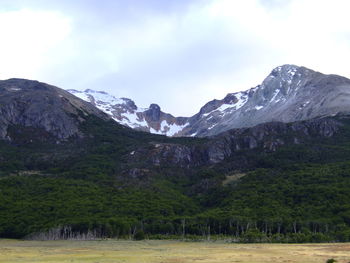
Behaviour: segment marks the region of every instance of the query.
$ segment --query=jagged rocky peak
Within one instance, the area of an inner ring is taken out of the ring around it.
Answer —
[[[225,98],[223,100],[224,103],[227,104],[233,104],[238,102],[238,98],[236,97],[236,93],[230,93],[228,94],[227,94]]]
[[[25,132],[29,137],[36,134],[42,139],[46,137],[55,138],[58,140],[64,140],[72,136],[83,136],[79,129],[79,124],[84,121],[84,117],[92,114],[101,118],[108,119],[107,115],[86,102],[77,98],[66,91],[50,85],[36,81],[21,79],[0,80],[0,138],[3,139],[13,140],[15,132],[18,136],[23,136]],[[22,129],[22,135],[18,133]]]
[[[293,83],[293,81],[301,77],[302,73],[300,70],[301,68],[297,66],[293,65],[285,65],[274,68],[272,71],[264,80],[261,85],[258,86],[262,89],[265,89],[265,96],[268,96],[268,92],[273,92],[278,89],[279,91],[285,95],[287,95],[287,94],[290,89],[290,87]]]
[[[136,111],[138,108],[133,100],[126,98],[121,98],[126,106],[126,107],[132,111]]]
[[[270,75],[274,76],[275,77],[280,77],[278,76],[285,77],[292,77],[295,75],[296,71],[298,71],[301,67],[295,65],[289,64],[284,64],[286,65],[279,66],[273,69]]]
[[[154,121],[159,121],[161,113],[161,110],[159,105],[155,104],[151,104],[149,107],[149,109],[145,111],[145,113],[147,117],[149,120],[150,121],[156,122]]]
[[[321,76],[327,76],[320,73],[307,68],[294,65],[287,64],[275,68],[265,79],[259,87],[265,90],[265,97],[268,92],[279,92],[285,96],[290,94],[297,90],[301,87],[308,83],[311,79],[315,79]]]
[[[182,135],[187,136],[211,136],[235,128],[251,127],[262,123],[274,121],[291,122],[310,119],[322,116],[331,116],[340,113],[350,113],[350,80],[336,75],[326,75],[307,68],[288,64],[277,67],[265,78],[261,84],[246,91],[228,94],[223,100],[214,100],[203,106],[198,114],[190,118],[190,124],[187,129],[183,131]]]
[[[269,76],[271,76],[282,79],[283,81],[287,81],[288,82],[292,80],[296,77],[305,77],[311,74],[317,73],[319,73],[315,71],[302,66],[299,66],[291,64],[284,64],[286,65],[279,66],[273,69]]]
[[[272,70],[268,77],[266,77],[262,84],[248,90],[239,92],[231,93],[227,94],[224,99],[220,100],[213,100],[204,105],[201,109],[199,113],[200,115],[204,114],[205,115],[209,114],[214,111],[216,112],[219,111],[222,113],[229,111],[237,110],[244,106],[248,101],[249,97],[254,97],[254,93],[257,100],[263,101],[267,101],[275,96],[280,92],[286,95],[290,90],[293,80],[297,80],[296,84],[300,84],[303,77],[307,74],[312,71],[303,67],[292,65],[288,65],[279,66]],[[258,107],[259,109],[259,105],[254,105]]]
[[[215,99],[205,104],[198,113],[191,117],[179,118],[163,112],[157,104],[151,104],[149,108],[138,108],[131,99],[118,99],[108,94],[89,90],[82,93],[73,93],[90,102],[107,113],[120,123],[129,127],[149,132],[171,136],[212,136],[234,128],[251,127],[262,123],[274,121],[291,122],[310,119],[322,116],[329,116],[341,113],[350,113],[350,80],[336,75],[326,75],[301,66],[287,64],[274,68],[260,85],[245,91],[236,92],[227,94],[222,100]]]
[[[147,108],[141,108],[137,106],[133,100],[126,98],[118,98],[105,92],[91,90],[84,90],[86,91],[68,90],[68,91],[86,101],[92,104],[112,117],[114,120],[123,125],[134,129],[162,135],[174,136],[180,133],[184,128],[188,126],[187,118],[179,117],[177,118],[169,114],[162,112],[160,106],[156,104],[152,104]]]
[[[203,116],[207,116],[214,112],[220,112],[220,113],[232,110],[234,110],[238,109],[244,105],[247,100],[248,96],[248,91],[243,91],[245,92],[241,92],[231,93],[227,94],[224,99],[220,100],[213,100],[204,105],[200,110],[199,115]]]
[[[125,98],[116,98],[115,96],[111,95],[104,91],[96,91],[91,89],[87,89],[84,91],[80,91],[72,89],[67,90],[67,91],[78,97],[91,103],[97,107],[102,107],[101,105],[109,104],[114,105],[120,105],[125,104],[129,106],[130,108],[135,109],[137,108],[135,104],[132,100]]]

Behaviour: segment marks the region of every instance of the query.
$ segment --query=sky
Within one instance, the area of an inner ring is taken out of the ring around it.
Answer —
[[[277,66],[287,64],[303,66],[328,74],[334,73],[350,78],[350,1],[346,0],[73,0],[0,0],[0,80],[16,77],[39,80],[66,89],[91,89],[105,91],[117,97],[132,98],[139,107],[147,107],[152,103],[158,103],[163,111],[178,116],[190,116],[198,112],[201,106],[214,98],[221,99],[228,93],[245,90],[258,85]]]

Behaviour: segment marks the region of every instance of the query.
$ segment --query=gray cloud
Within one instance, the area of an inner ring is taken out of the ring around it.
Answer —
[[[62,26],[69,24],[69,30],[61,30],[58,40],[54,37],[56,32],[48,32],[49,28],[30,28],[38,39],[30,41],[33,48],[47,38],[51,39],[47,45],[43,45],[43,51],[33,50],[33,57],[23,58],[23,53],[32,51],[21,38],[17,42],[24,42],[11,50],[16,64],[9,67],[15,71],[20,60],[27,60],[13,76],[21,76],[38,79],[65,88],[104,90],[120,97],[129,97],[135,100],[138,105],[145,107],[154,102],[159,104],[163,109],[176,115],[190,115],[196,113],[202,105],[209,100],[223,97],[226,93],[247,89],[260,83],[267,74],[276,66],[287,63],[303,65],[328,73],[348,74],[347,70],[350,57],[349,29],[343,25],[348,25],[350,20],[345,12],[349,6],[348,2],[343,0],[326,1],[320,0],[249,0],[243,1],[221,0],[116,0],[112,1],[92,0],[3,0],[0,9],[0,15],[19,10],[54,12],[59,15],[52,21],[42,21],[42,25],[49,24],[60,30],[60,19],[64,19]],[[8,77],[2,69],[8,69],[9,60],[3,59],[0,63],[0,78]],[[35,54],[38,58],[34,65],[30,62]],[[18,24],[16,29],[20,30],[22,24]],[[10,42],[4,47],[11,48]],[[34,13],[32,17],[43,14]],[[323,19],[327,14],[328,20]]]

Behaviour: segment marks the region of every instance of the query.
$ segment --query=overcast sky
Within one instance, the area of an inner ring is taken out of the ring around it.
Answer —
[[[15,77],[34,79],[49,83],[65,89],[87,89],[104,90],[118,97],[128,97],[134,100],[138,106],[147,107],[151,103],[158,103],[163,110],[177,116],[189,116],[195,114],[203,104],[215,98],[221,99],[228,93],[248,89],[261,83],[274,67],[284,64],[302,65],[324,73],[336,73],[350,78],[350,1],[346,0],[144,0],[0,0],[0,79]]]

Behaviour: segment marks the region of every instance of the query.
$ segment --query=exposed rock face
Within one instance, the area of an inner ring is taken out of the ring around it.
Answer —
[[[251,127],[261,123],[276,121],[281,122],[291,122],[310,119],[323,116],[331,116],[340,113],[350,113],[350,80],[340,76],[332,75],[325,75],[306,68],[292,65],[284,65],[274,69],[261,85],[246,91],[229,94],[222,100],[215,100],[208,103],[201,109],[199,113],[189,119],[189,124],[180,134],[187,136],[208,136],[215,135],[233,128]]]
[[[213,138],[212,142],[208,143],[210,144],[208,152],[209,160],[213,163],[217,163],[232,155],[236,151],[246,149],[254,149],[259,147],[266,151],[275,151],[281,146],[288,144],[299,144],[311,138],[322,137],[331,137],[339,130],[342,125],[342,123],[330,118],[321,118],[305,121],[301,121],[292,123],[272,122],[258,125],[251,128],[247,128],[233,129]]]
[[[159,121],[160,117],[160,107],[156,104],[151,104],[148,110],[145,111],[145,115],[149,120],[154,122],[155,121]]]
[[[200,137],[216,135],[234,128],[252,127],[259,124],[269,122],[291,122],[310,119],[323,116],[330,116],[340,113],[350,113],[350,80],[336,75],[325,75],[306,68],[292,65],[284,65],[274,69],[261,85],[246,91],[228,94],[223,100],[213,100],[204,105],[197,114],[191,117],[175,117],[169,114],[163,113],[158,105],[153,104],[147,109],[138,108],[133,101],[124,98],[118,99],[103,92],[88,90],[84,92],[69,90],[74,94],[90,102],[113,117],[117,121],[122,124],[136,129],[169,136],[196,136]]]
[[[72,94],[92,104],[112,117],[116,121],[121,124],[137,130],[158,134],[170,136],[176,136],[182,129],[188,125],[187,120],[189,118],[177,117],[177,118],[169,114],[162,112],[158,104],[152,104],[147,108],[139,108],[132,100],[125,98],[117,98],[105,92],[88,89],[84,91],[68,90]]]
[[[271,152],[276,151],[279,147],[289,144],[300,144],[310,139],[319,137],[325,138],[334,136],[342,126],[342,123],[332,118],[320,118],[311,120],[291,123],[274,122],[261,124],[251,128],[243,128],[231,130],[214,137],[209,138],[206,143],[200,145],[188,146],[179,144],[161,143],[153,144],[152,149],[147,152],[148,162],[156,166],[165,165],[175,165],[181,167],[191,167],[203,165],[207,165],[219,163],[232,156],[238,151],[243,150],[250,150],[259,148],[263,151]],[[145,154],[142,149],[138,149],[129,158],[134,159],[145,158]]]
[[[141,164],[147,163],[156,166],[197,167],[203,165],[210,165],[219,163],[228,158],[234,157],[238,151],[258,149],[262,151],[275,151],[283,145],[300,144],[317,137],[326,138],[334,136],[342,126],[342,121],[337,120],[341,118],[324,117],[303,121],[299,121],[291,123],[277,122],[264,123],[250,128],[231,129],[218,135],[184,144],[168,140],[168,143],[152,142],[148,144],[135,144],[135,149],[129,153],[127,160],[133,163]],[[85,136],[79,129],[81,123],[85,121],[85,117],[93,115],[106,120],[111,119],[107,115],[90,104],[61,89],[40,82],[18,79],[12,79],[5,81],[0,81],[0,138],[15,141],[16,127],[25,127],[25,132],[34,133],[39,132],[39,136],[49,134],[59,141],[63,141],[73,136],[80,137]],[[158,105],[152,105],[149,110],[145,111],[142,116],[151,122],[163,117]],[[132,176],[144,176],[149,172],[141,166],[132,171]],[[226,101],[238,103],[237,96],[227,96]],[[134,107],[134,103],[128,102],[130,108]],[[210,109],[210,104],[204,111]],[[349,119],[347,114],[343,118]]]
[[[74,135],[82,136],[78,127],[83,118],[79,117],[80,114],[87,115],[92,114],[107,119],[107,115],[97,109],[90,104],[77,98],[64,90],[36,81],[17,79],[10,79],[8,80],[0,81],[0,139],[5,139],[12,140],[11,136],[8,132],[8,128],[12,126],[17,126],[37,128],[42,130],[54,136],[59,140],[64,140]]]

